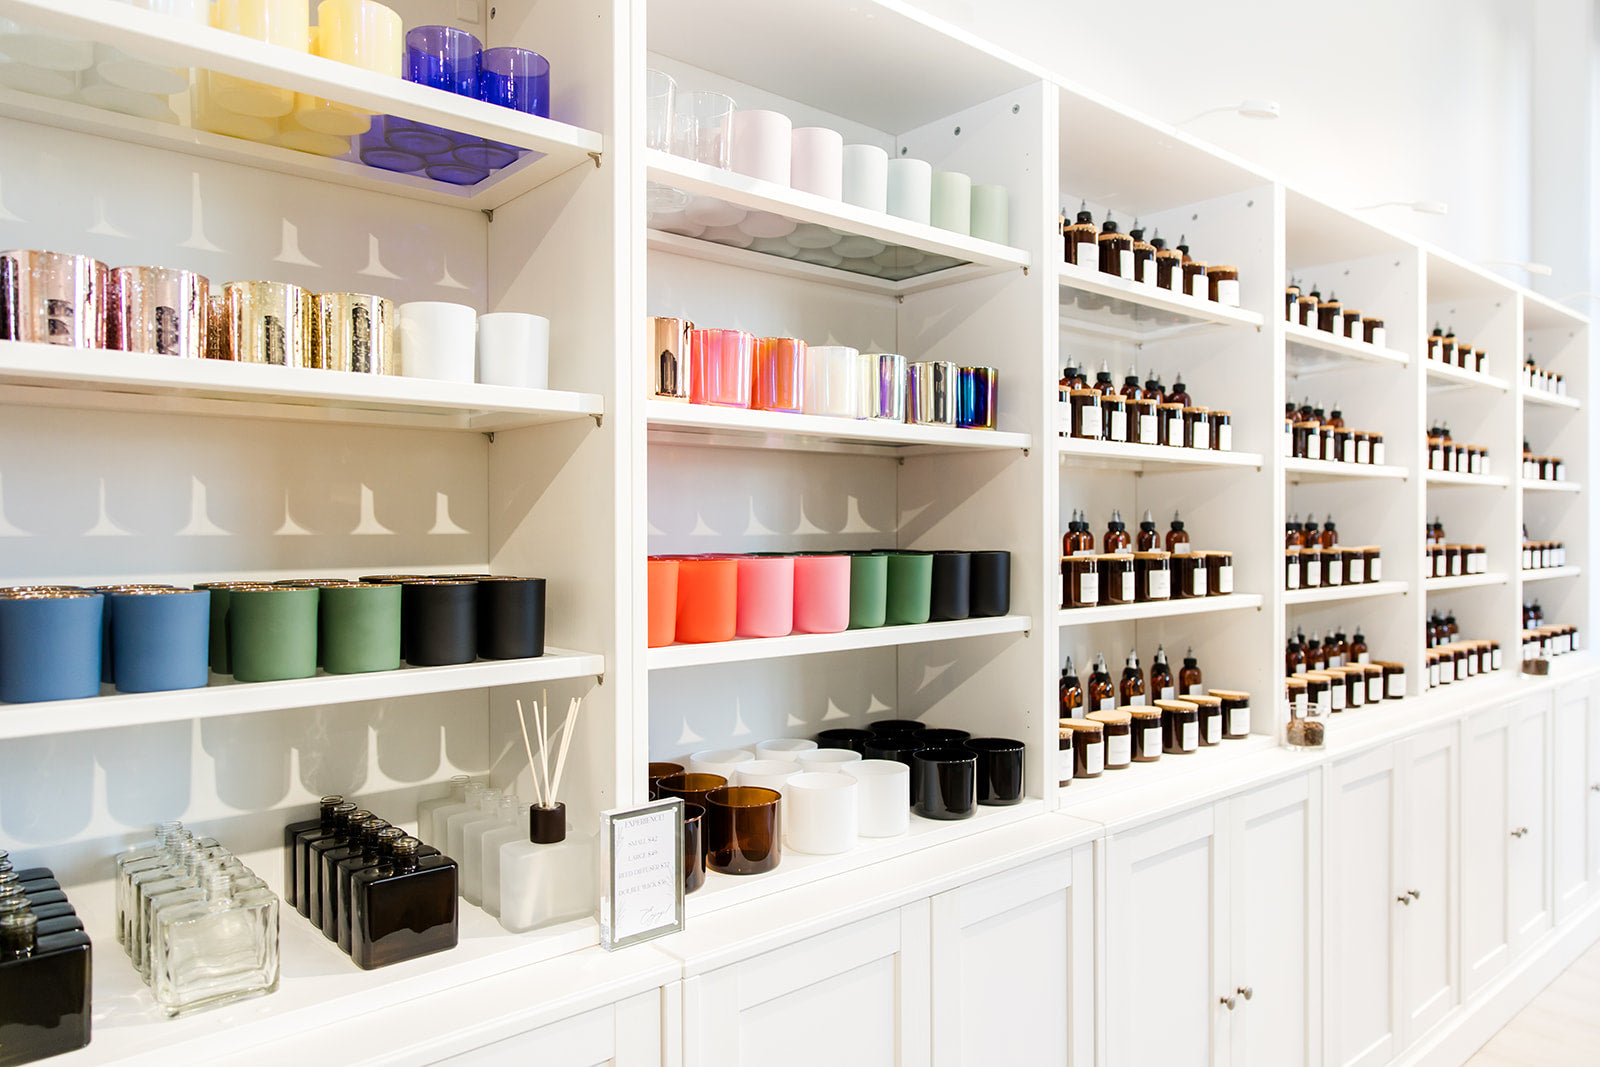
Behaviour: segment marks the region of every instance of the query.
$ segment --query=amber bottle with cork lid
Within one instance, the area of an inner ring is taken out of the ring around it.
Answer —
[[[1207,596],[1209,581],[1205,553],[1186,552],[1171,557],[1172,567],[1173,597],[1177,599],[1188,599]]]
[[[1100,407],[1102,415],[1102,438],[1109,442],[1125,443],[1127,439],[1127,406],[1123,397],[1113,390],[1100,396]]]
[[[1207,694],[1199,694],[1183,698],[1198,708],[1199,733],[1200,746],[1207,747],[1220,744],[1224,737],[1224,717],[1221,699]]]
[[[1430,360],[1442,360],[1442,348],[1444,333],[1441,325],[1437,323],[1427,339],[1427,355]]]
[[[1073,223],[1064,225],[1063,231],[1065,256],[1066,262],[1092,270],[1098,267],[1097,237],[1091,213],[1083,201]]]
[[[1091,712],[1084,718],[1102,724],[1105,743],[1105,769],[1125,769],[1132,760],[1132,716],[1127,710],[1113,709],[1104,711]]]
[[[1074,741],[1075,730],[1061,724],[1058,728],[1058,758],[1057,762],[1058,784],[1063,787],[1069,785],[1074,775],[1075,766]],[[1061,722],[1067,722],[1064,718]]]
[[[1183,253],[1175,249],[1168,248],[1158,232],[1152,239],[1152,244],[1155,248],[1156,284],[1158,288],[1170,291],[1181,291]]]
[[[1063,588],[1063,608],[1098,607],[1100,600],[1098,557],[1093,554],[1064,557],[1062,561]]]
[[[1313,329],[1317,327],[1318,308],[1321,301],[1320,293],[1314,287],[1311,291],[1302,295],[1298,299],[1297,321],[1302,326]]]
[[[1098,563],[1100,606],[1137,603],[1135,562],[1132,552],[1101,554],[1095,558]]]
[[[1179,248],[1184,257],[1182,268],[1183,276],[1183,294],[1199,299],[1207,299],[1209,295],[1207,280],[1207,262],[1189,257],[1187,246],[1180,243]]]
[[[1233,553],[1225,550],[1210,550],[1203,553],[1205,559],[1207,576],[1207,596],[1231,595],[1234,589],[1233,576]]]
[[[1135,583],[1135,600],[1141,603],[1171,599],[1173,587],[1173,567],[1174,557],[1164,551],[1143,551],[1134,553]]]
[[[1164,402],[1156,406],[1157,428],[1157,443],[1163,446],[1184,447],[1184,418],[1185,404],[1176,402]]]
[[[1209,449],[1211,435],[1208,409],[1202,406],[1187,406],[1183,410],[1184,438],[1184,447],[1203,450]]]
[[[1160,708],[1152,706],[1130,706],[1118,710],[1130,715],[1131,743],[1131,758],[1133,762],[1156,762],[1162,753],[1162,713]]]
[[[1132,281],[1134,264],[1131,238],[1120,232],[1115,222],[1108,214],[1098,238],[1098,262],[1100,271],[1114,276],[1127,278]]]
[[[1452,325],[1444,333],[1440,342],[1440,358],[1444,363],[1455,363],[1455,354],[1456,336]]]
[[[1342,309],[1342,324],[1340,329],[1336,331],[1346,338],[1358,341],[1362,339],[1361,323],[1361,315],[1359,310],[1347,306]]]
[[[1324,332],[1338,333],[1341,306],[1335,295],[1330,293],[1329,300],[1319,302],[1317,309],[1317,328]]]
[[[1208,695],[1220,699],[1223,713],[1223,738],[1228,739],[1241,739],[1249,736],[1251,724],[1250,705],[1250,694],[1245,691],[1210,689]]]
[[[1362,319],[1362,339],[1367,343],[1380,347],[1386,347],[1386,336],[1383,318],[1369,318]]]
[[[1190,701],[1180,699],[1171,701],[1158,701],[1155,706],[1162,711],[1163,739],[1163,752],[1167,754],[1188,754],[1197,751],[1200,743],[1199,707]]]
[[[1100,395],[1096,390],[1088,388],[1074,388],[1069,391],[1068,400],[1070,408],[1070,432],[1072,437],[1080,439],[1097,440],[1101,437],[1103,422],[1099,403]]]
[[[1456,351],[1456,361],[1459,368],[1472,370],[1476,364],[1473,346],[1458,343]]]
[[[1105,737],[1103,724],[1087,718],[1059,719],[1059,727],[1063,741],[1070,735],[1073,751],[1072,777],[1086,779],[1098,778],[1105,768]]]
[[[1224,306],[1233,307],[1240,307],[1239,271],[1236,265],[1213,265],[1206,273],[1209,299]]]
[[[1212,450],[1223,451],[1231,451],[1232,438],[1231,417],[1231,412],[1226,410],[1214,409],[1210,413],[1210,446]]]
[[[1153,286],[1156,280],[1155,261],[1156,246],[1144,239],[1144,229],[1139,227],[1137,219],[1129,232],[1133,256],[1134,272],[1131,278],[1137,282]]]
[[[1186,695],[1204,693],[1202,673],[1191,647],[1186,652],[1178,677],[1178,687],[1180,699]]]

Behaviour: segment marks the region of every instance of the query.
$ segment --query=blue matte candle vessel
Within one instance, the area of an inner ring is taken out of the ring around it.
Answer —
[[[77,699],[99,694],[104,597],[88,591],[23,593],[0,597],[0,701],[14,703]]]
[[[112,622],[113,656],[116,688],[123,692],[152,692],[204,687],[208,682],[209,656],[210,592],[206,590],[142,590],[113,593],[106,599]]]

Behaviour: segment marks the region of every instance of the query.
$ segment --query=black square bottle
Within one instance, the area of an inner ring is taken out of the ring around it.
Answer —
[[[442,855],[419,856],[420,842],[408,836],[395,841],[382,864],[352,874],[352,960],[364,970],[380,967],[454,948],[458,941],[458,873],[455,861]]]
[[[79,928],[56,934],[40,934],[37,917],[27,906],[0,907],[0,1067],[11,1067],[81,1048],[89,1043],[91,1031],[92,955],[90,939]]]

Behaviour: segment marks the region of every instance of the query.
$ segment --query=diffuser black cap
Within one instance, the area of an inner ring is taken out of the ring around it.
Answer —
[[[566,811],[564,802],[559,802],[552,806],[544,807],[533,805],[529,807],[529,839],[532,843],[547,844],[559,843],[566,838]]]

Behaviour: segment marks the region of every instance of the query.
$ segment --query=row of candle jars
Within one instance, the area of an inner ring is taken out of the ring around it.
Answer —
[[[1314,287],[1308,292],[1303,292],[1299,284],[1291,281],[1285,290],[1285,309],[1286,321],[1355,341],[1370,344],[1380,348],[1385,346],[1385,330],[1383,318],[1363,317],[1359,310],[1343,306],[1332,293],[1327,300],[1323,300],[1319,291]]]

